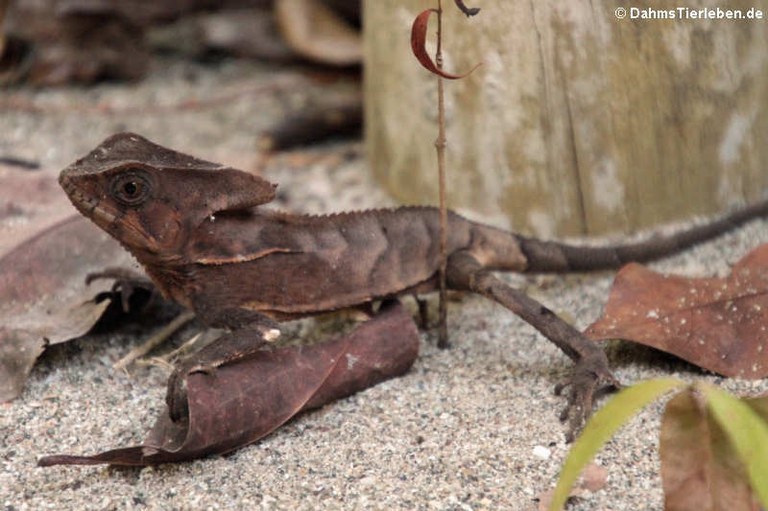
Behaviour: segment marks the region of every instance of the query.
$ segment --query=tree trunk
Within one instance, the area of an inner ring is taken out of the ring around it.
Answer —
[[[698,215],[713,215],[762,196],[768,185],[768,0],[733,1],[727,7],[746,15],[760,8],[763,20],[690,19],[691,11],[711,2],[691,0],[686,13],[675,10],[680,2],[655,1],[653,11],[627,8],[625,19],[619,19],[615,3],[604,0],[466,2],[483,10],[468,20],[449,0],[443,0],[445,69],[459,74],[481,61],[483,65],[467,78],[446,83],[448,196],[451,208],[536,236],[594,235],[634,231]],[[436,0],[364,0],[366,139],[375,177],[399,199],[408,203],[436,203],[437,174],[434,141],[437,134],[436,79],[419,65],[410,51],[410,25],[419,11],[436,6]],[[651,14],[678,17],[674,20],[638,19]],[[430,27],[430,40],[434,43],[434,27]]]

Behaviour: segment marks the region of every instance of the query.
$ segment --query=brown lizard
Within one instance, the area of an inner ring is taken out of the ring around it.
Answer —
[[[62,171],[59,182],[77,209],[123,244],[135,256],[162,294],[193,310],[205,325],[228,328],[229,332],[179,364],[169,379],[167,401],[172,420],[183,420],[187,413],[185,379],[190,372],[211,372],[214,368],[249,356],[279,335],[278,322],[358,306],[401,295],[436,291],[439,260],[439,213],[435,207],[408,207],[314,216],[276,212],[260,207],[274,199],[276,185],[254,175],[191,157],[155,144],[135,134],[123,133],[106,138],[97,148]],[[476,292],[503,305],[536,328],[575,362],[571,375],[556,390],[569,388],[567,405],[561,417],[570,420],[570,437],[591,411],[595,392],[604,385],[618,385],[602,349],[543,305],[494,276],[493,271],[536,272],[563,272],[615,268],[626,262],[658,257],[714,236],[746,220],[768,213],[768,200],[681,233],[655,237],[640,243],[606,247],[578,247],[528,238],[474,222],[453,213],[449,214],[447,283],[450,289]]]

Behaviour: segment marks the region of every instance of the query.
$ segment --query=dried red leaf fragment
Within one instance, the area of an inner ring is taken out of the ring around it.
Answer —
[[[435,9],[427,9],[419,14],[413,22],[411,34],[411,45],[413,53],[416,58],[423,67],[432,73],[446,79],[460,79],[465,77],[472,73],[480,64],[475,65],[471,70],[463,74],[453,74],[446,72],[436,65],[434,61],[427,51],[426,46],[426,37],[428,28],[429,18],[432,13],[439,12]]]

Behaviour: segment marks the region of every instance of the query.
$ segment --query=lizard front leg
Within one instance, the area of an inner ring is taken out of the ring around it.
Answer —
[[[260,351],[265,349],[280,336],[280,331],[276,322],[262,314],[242,309],[224,311],[215,319],[209,318],[211,326],[230,326],[234,330],[221,336],[208,345],[179,362],[168,379],[166,401],[171,419],[175,422],[188,416],[188,406],[186,380],[190,373],[201,372],[213,375],[218,367],[247,358]]]
[[[121,267],[109,267],[100,271],[87,274],[85,281],[87,285],[96,280],[110,279],[114,281],[112,288],[112,292],[120,296],[123,312],[128,312],[130,308],[130,300],[137,289],[144,289],[151,293],[150,303],[159,294],[157,289],[152,281],[143,274],[132,269]]]
[[[572,441],[576,432],[591,412],[596,391],[603,385],[619,386],[618,382],[609,369],[607,358],[604,351],[572,326],[560,318],[548,308],[519,290],[513,288],[497,278],[488,270],[468,251],[460,251],[450,256],[447,268],[448,285],[454,289],[467,290],[480,294],[497,302],[510,310],[530,324],[557,346],[574,361],[575,365],[569,378],[555,388],[558,394],[566,387],[570,387],[567,406],[561,415],[561,420],[570,422],[566,440]]]

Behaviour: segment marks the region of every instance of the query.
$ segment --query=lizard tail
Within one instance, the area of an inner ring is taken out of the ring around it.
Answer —
[[[599,247],[577,246],[538,240],[519,236],[520,248],[527,260],[526,272],[535,272],[587,271],[617,268],[629,262],[640,262],[662,257],[692,246],[722,234],[750,220],[768,215],[768,198],[714,220],[673,234],[655,236],[643,241],[621,245]]]

